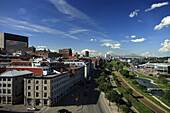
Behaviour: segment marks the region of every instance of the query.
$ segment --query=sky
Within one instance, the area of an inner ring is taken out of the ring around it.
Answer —
[[[64,48],[72,48],[73,53],[77,52],[83,55],[85,50],[89,51],[91,56],[102,56],[106,54],[112,54],[121,55],[134,54],[142,56],[170,56],[170,0],[0,0],[0,32],[10,33],[29,37],[29,46],[33,46],[38,49],[42,49],[46,48],[52,51],[57,51]]]

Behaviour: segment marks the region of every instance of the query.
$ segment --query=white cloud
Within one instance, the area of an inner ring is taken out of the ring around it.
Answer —
[[[79,29],[75,30],[71,30],[70,29],[69,34],[77,34],[77,33],[89,31],[88,29]]]
[[[146,53],[142,53],[141,56],[148,56],[149,52],[144,52]]]
[[[95,41],[96,43],[97,39],[90,39],[90,41]]]
[[[158,52],[170,52],[170,40],[166,39],[163,44],[162,42],[161,45],[162,46],[164,46],[158,50],[160,51]]]
[[[132,34],[131,38],[135,38],[137,36],[133,35]]]
[[[113,53],[113,51],[108,51],[107,54]]]
[[[46,46],[37,46],[37,48],[46,48]]]
[[[21,14],[26,14],[27,13],[26,9],[22,8],[20,8],[19,10],[18,8],[18,13]]]
[[[138,20],[139,23],[142,23],[142,20]]]
[[[130,40],[133,42],[142,42],[146,40],[145,38],[141,38],[141,39]]]
[[[48,23],[55,23],[61,21],[58,19],[42,19],[41,22]]]
[[[103,54],[101,52],[97,54],[100,56]]]
[[[163,28],[164,27],[168,27],[170,24],[170,16],[166,16],[168,17],[165,17],[162,19],[160,24],[155,26],[154,29],[155,30],[159,30]]]
[[[24,30],[34,32],[45,33],[54,34],[62,36],[67,37],[78,40],[79,38],[69,34],[65,32],[59,30],[46,27],[34,24],[29,23],[25,21],[16,20],[11,18],[1,17],[0,18],[0,25],[2,25],[6,27],[8,27],[19,30]]]
[[[130,13],[129,17],[133,18],[133,17],[138,15],[138,12],[141,10],[137,9],[136,10],[131,13]]]
[[[145,12],[147,12],[159,7],[161,7],[165,5],[166,5],[170,4],[167,2],[163,2],[161,3],[156,3],[151,5],[151,8],[146,9]]]
[[[80,52],[83,53],[86,51],[92,52],[93,53],[98,51],[94,50],[85,49]]]
[[[119,43],[115,44],[107,43],[103,43],[105,44],[101,44],[101,46],[105,46],[109,47],[109,46],[113,49],[120,49],[120,44]]]

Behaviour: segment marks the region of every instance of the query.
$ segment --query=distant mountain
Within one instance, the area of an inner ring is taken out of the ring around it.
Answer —
[[[125,57],[141,57],[141,56],[134,54],[135,53],[124,55],[119,55],[112,53],[111,56],[116,57],[120,56]]]

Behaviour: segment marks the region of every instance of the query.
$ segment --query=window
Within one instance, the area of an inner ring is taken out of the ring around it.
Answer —
[[[37,97],[39,97],[39,93],[37,91],[36,96]]]
[[[31,80],[28,80],[28,83],[31,83]]]
[[[3,84],[3,87],[6,87],[6,84]]]
[[[44,93],[44,97],[47,97],[47,93]]]
[[[39,88],[40,87],[36,86],[36,90],[39,90]]]
[[[28,86],[28,90],[32,89],[31,88],[31,86]]]
[[[2,87],[2,84],[0,84],[0,87]]]
[[[8,94],[11,94],[11,90],[8,89]]]
[[[46,81],[45,79],[44,84],[47,84],[47,80]]]
[[[7,97],[7,102],[11,102],[11,97]]]
[[[3,78],[3,81],[6,81],[6,78]]]
[[[39,81],[37,79],[36,84],[39,84]]]
[[[1,94],[1,90],[0,88],[0,92]]]
[[[11,87],[11,84],[8,84],[8,87]]]
[[[47,90],[47,88],[48,87],[44,86],[44,90]]]
[[[6,93],[6,89],[3,89],[3,93],[5,94]]]
[[[46,99],[44,99],[44,105],[47,105],[48,100]]]
[[[0,82],[2,80],[0,77]]]
[[[31,94],[32,93],[28,92],[28,96],[31,96]]]
[[[8,78],[8,81],[11,81],[11,78]]]

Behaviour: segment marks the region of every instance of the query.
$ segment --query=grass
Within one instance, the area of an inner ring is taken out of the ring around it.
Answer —
[[[158,79],[154,78],[153,78],[149,76],[143,75],[145,74],[137,73],[139,78],[147,78],[155,81],[156,80]]]
[[[125,78],[125,77],[121,75],[124,79],[126,81],[128,81],[126,82],[130,85],[137,91],[144,96],[150,100],[164,109],[166,109],[169,113],[170,111],[170,110],[164,106],[151,96],[147,93],[143,92],[139,89],[133,84],[132,83],[132,79],[128,78]],[[169,104],[166,104],[165,102],[165,104],[169,106]]]

